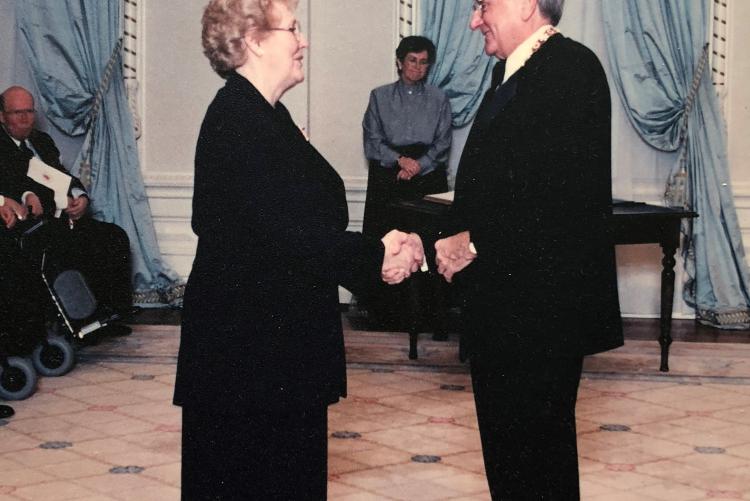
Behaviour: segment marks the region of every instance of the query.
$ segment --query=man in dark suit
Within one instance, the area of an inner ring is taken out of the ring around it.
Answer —
[[[106,314],[123,316],[129,314],[132,306],[132,295],[129,240],[125,232],[114,224],[97,221],[86,216],[89,200],[86,190],[77,178],[72,177],[67,206],[62,212],[61,218],[52,224],[54,244],[49,248],[55,264],[63,269],[70,268],[77,269],[84,275],[96,298],[106,310]],[[27,174],[31,158],[36,157],[49,166],[67,173],[60,161],[59,151],[50,136],[34,128],[34,98],[25,88],[14,86],[4,91],[0,97],[0,193],[3,197],[3,205],[12,208],[12,214],[19,220],[26,218],[29,211],[35,216],[52,216],[56,209],[53,191],[30,178]],[[118,325],[107,329],[114,334],[125,334],[129,332],[129,327]]]
[[[499,59],[491,85],[481,105],[465,147],[457,174],[455,200],[446,237],[435,244],[439,272],[462,288],[467,343],[487,477],[493,499],[579,499],[579,489],[575,423],[575,406],[583,356],[621,346],[623,341],[616,282],[614,249],[608,222],[611,215],[610,96],[605,74],[596,56],[584,46],[559,34],[555,27],[562,13],[562,0],[476,0],[470,27],[484,34],[486,53]]]

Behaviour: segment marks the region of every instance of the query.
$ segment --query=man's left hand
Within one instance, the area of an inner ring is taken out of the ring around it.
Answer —
[[[438,272],[443,275],[447,282],[451,282],[454,274],[459,272],[468,266],[477,257],[470,249],[470,234],[467,230],[449,237],[439,240],[435,243],[436,255],[436,260],[438,267]]]
[[[24,201],[26,205],[30,208],[32,214],[37,217],[41,216],[43,213],[43,207],[41,201],[35,193],[29,193],[26,197]]]
[[[76,221],[84,215],[88,205],[88,197],[84,196],[79,196],[78,198],[68,197],[68,206],[65,210],[69,217],[72,221]]]

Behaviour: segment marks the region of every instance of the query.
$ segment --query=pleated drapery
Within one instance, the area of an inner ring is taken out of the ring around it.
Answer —
[[[494,59],[483,53],[484,40],[481,33],[470,31],[468,27],[472,12],[472,2],[457,1],[445,2],[421,1],[420,6],[421,34],[434,42],[437,48],[436,62],[429,71],[428,82],[442,89],[450,100],[452,111],[452,123],[454,127],[461,127],[473,120],[490,79]]]
[[[121,66],[122,4],[121,0],[18,0],[15,5],[20,41],[40,95],[40,104],[48,121],[68,136],[86,135],[84,145],[74,165],[68,166],[88,187],[93,218],[121,225],[130,238],[133,269],[134,303],[144,306],[180,303],[184,286],[176,275],[162,260],[140,169],[133,124],[128,104]]]
[[[709,0],[601,0],[611,75],[632,125],[644,141],[660,151],[681,151],[671,179],[684,179],[684,205],[700,215],[687,224],[683,252],[688,279],[683,291],[684,299],[696,309],[697,318],[702,322],[722,328],[750,328],[750,279],[729,178],[725,126],[705,58],[710,12]],[[679,189],[672,183],[672,201]]]

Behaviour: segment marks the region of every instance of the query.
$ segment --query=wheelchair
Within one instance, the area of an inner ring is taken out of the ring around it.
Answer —
[[[55,225],[64,224],[57,219],[31,218],[17,224],[10,235],[17,250],[18,261],[25,268],[23,272],[35,293],[41,296],[33,300],[37,307],[33,312],[26,311],[27,318],[17,318],[4,322],[0,330],[0,398],[7,400],[25,399],[34,393],[39,375],[50,377],[62,376],[72,370],[76,362],[75,342],[118,319],[119,315],[98,316],[98,303],[82,274],[76,269],[62,269],[51,260],[49,251],[54,242]],[[38,328],[21,328],[17,322],[34,324],[35,320]],[[27,315],[38,315],[34,320]]]

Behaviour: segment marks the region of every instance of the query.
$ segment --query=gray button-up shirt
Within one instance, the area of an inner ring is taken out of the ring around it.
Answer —
[[[379,87],[371,91],[369,103],[363,121],[364,149],[366,158],[377,161],[384,167],[393,167],[397,162],[400,154],[391,148],[419,143],[428,145],[428,150],[423,156],[417,159],[421,167],[420,176],[432,171],[439,165],[447,163],[451,140],[451,110],[449,101],[441,89],[428,84],[407,85],[400,81]]]

